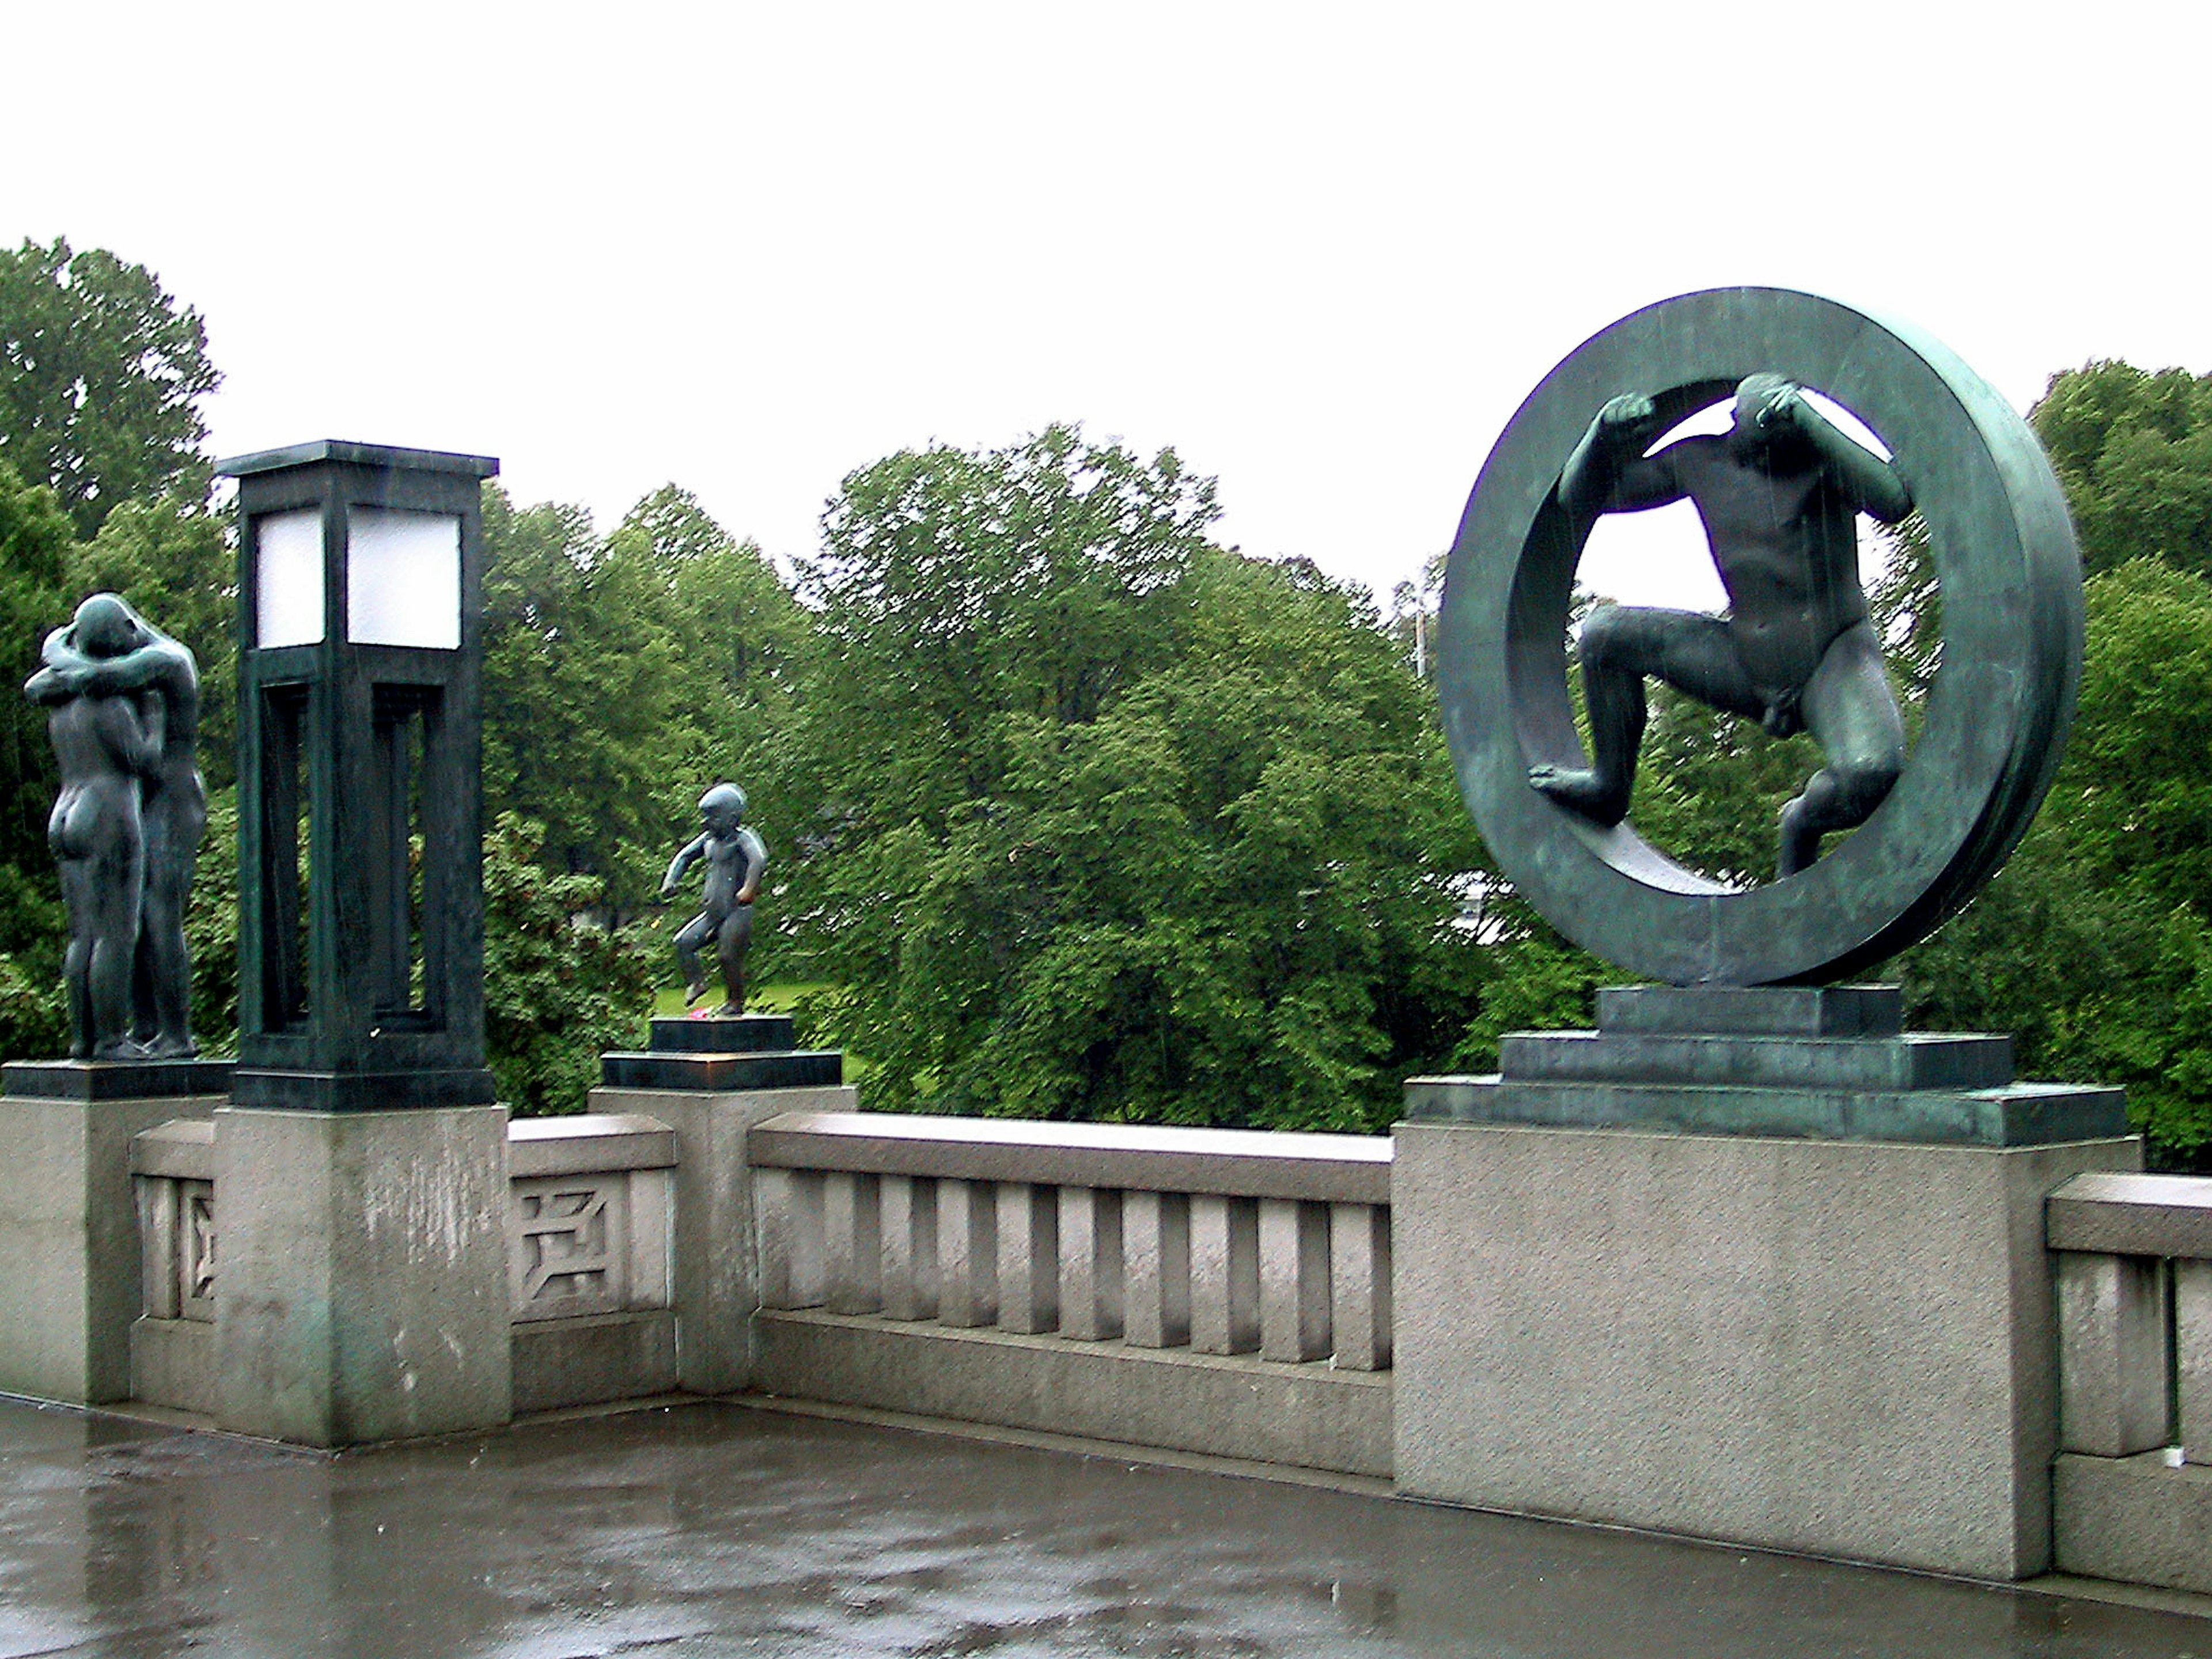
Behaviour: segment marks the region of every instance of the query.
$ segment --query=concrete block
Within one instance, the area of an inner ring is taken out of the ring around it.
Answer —
[[[2172,1277],[2175,1396],[2176,1414],[2175,1436],[2188,1462],[2212,1466],[2212,1261],[2185,1260],[2171,1263]]]
[[[1328,1206],[1279,1200],[1261,1200],[1258,1216],[1261,1333],[1260,1352],[1264,1359],[1295,1363],[1328,1358],[1332,1350],[1329,1216]]]
[[[759,1389],[786,1395],[1228,1457],[1386,1478],[1390,1474],[1392,1391],[1389,1375],[1337,1371],[1326,1364],[1281,1365],[1249,1357],[1218,1357],[987,1330],[958,1330],[802,1311],[761,1314]]]
[[[948,1179],[937,1182],[939,1321],[956,1328],[994,1325],[998,1316],[997,1191],[993,1182]]]
[[[2168,1388],[2171,1359],[2166,1310],[2167,1265],[2159,1259],[2063,1251],[2055,1253],[2059,1322],[2060,1443],[2064,1450],[2105,1457],[2119,1457],[2167,1444],[2171,1437]]]
[[[879,1178],[878,1191],[882,1251],[882,1310],[886,1317],[905,1320],[935,1319],[939,1302],[936,1182],[928,1179],[890,1176]]]
[[[1122,1237],[1124,1256],[1124,1340],[1133,1346],[1154,1348],[1187,1346],[1191,1337],[1191,1301],[1189,1200],[1186,1194],[1131,1190],[1122,1197]]]
[[[85,1098],[58,1092],[30,1097],[10,1092],[0,1102],[0,1390],[70,1403],[97,1404],[130,1397],[131,1330],[142,1309],[140,1244],[130,1160],[133,1137],[172,1118],[204,1118],[224,1103],[221,1096],[161,1093],[146,1098]],[[78,1066],[64,1073],[88,1095],[99,1091],[80,1074],[92,1072],[105,1088],[104,1067]],[[47,1068],[10,1065],[10,1079],[28,1069],[45,1076]]]
[[[1340,1369],[1364,1370],[1388,1370],[1393,1364],[1391,1283],[1391,1216],[1387,1207],[1360,1205],[1337,1205],[1330,1207],[1330,1265],[1334,1346],[1333,1363]]]
[[[1769,1547],[1997,1579],[2040,1572],[2051,1559],[2050,1462],[2056,1449],[2057,1351],[2051,1270],[2043,1242],[2045,1195],[2079,1170],[2135,1167],[2141,1147],[2132,1139],[2009,1149],[1423,1123],[1399,1126],[1393,1190],[1398,1483],[1409,1494],[1515,1511],[1643,1527]]]
[[[215,1325],[204,1321],[141,1316],[131,1328],[131,1399],[141,1402],[216,1418],[221,1408]]]
[[[676,1314],[665,1309],[631,1311],[517,1325],[513,1343],[513,1410],[520,1413],[647,1397],[675,1390],[678,1378]]]
[[[1069,1186],[1376,1203],[1389,1202],[1390,1145],[1383,1137],[823,1111],[794,1107],[755,1131],[750,1155],[757,1166],[848,1170],[1058,1187]]]
[[[2047,1211],[2047,1238],[2051,1249],[2159,1257],[2212,1259],[2212,1182],[2198,1177],[2115,1171],[2089,1171],[2073,1178],[2051,1196]]]
[[[762,1305],[776,1308],[820,1306],[827,1296],[825,1195],[823,1178],[815,1172],[774,1170],[756,1171],[754,1184],[757,1236],[757,1291]]]
[[[790,1110],[853,1111],[858,1103],[854,1088],[840,1087],[726,1092],[600,1087],[591,1091],[590,1104],[594,1112],[643,1114],[673,1127],[679,1142],[674,1201],[674,1303],[679,1319],[681,1387],[708,1395],[742,1389],[750,1364],[750,1315],[762,1304],[763,1240],[757,1232],[748,1138],[760,1122]]]
[[[1054,1188],[1015,1181],[997,1185],[998,1324],[1010,1331],[1034,1334],[1055,1330],[1059,1324],[1058,1205]]]
[[[1257,1200],[1196,1193],[1189,1197],[1190,1345],[1195,1352],[1216,1354],[1249,1353],[1260,1347],[1260,1289]]]
[[[873,1312],[882,1308],[882,1249],[878,1176],[836,1170],[823,1176],[823,1234],[825,1243],[825,1305],[833,1311],[849,1314]]]
[[[2118,1460],[2069,1454],[2058,1456],[2053,1471],[2056,1567],[2063,1572],[2212,1595],[2212,1469],[2172,1464],[2163,1451],[2151,1451]]]
[[[1122,1195],[1116,1190],[1088,1187],[1058,1188],[1059,1329],[1065,1339],[1098,1341],[1119,1337],[1124,1329]]]
[[[216,1115],[216,1345],[222,1375],[220,1421],[228,1428],[319,1447],[353,1445],[490,1426],[509,1419],[512,1380],[507,1252],[507,1112],[498,1106],[463,1106],[336,1114],[227,1107]]]

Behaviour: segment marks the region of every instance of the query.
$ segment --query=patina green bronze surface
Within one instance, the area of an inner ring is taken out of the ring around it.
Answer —
[[[1463,794],[1501,871],[1562,933],[1629,971],[1672,985],[1740,986],[1827,982],[1866,969],[1916,942],[1972,896],[2019,841],[2050,783],[2072,714],[2082,649],[2080,562],[2060,488],[2032,433],[2006,403],[1946,349],[1916,330],[1789,289],[1733,289],[1680,296],[1631,315],[1587,342],[1557,368],[1516,413],[1482,470],[1449,560],[1439,639],[1439,682],[1448,738]],[[1649,396],[1651,434],[1734,396],[1752,376],[1771,376],[1834,398],[1881,437],[1927,526],[1943,600],[1943,654],[1917,747],[1855,836],[1794,874],[1744,890],[1679,866],[1620,822],[1550,799],[1530,781],[1588,771],[1566,691],[1567,617],[1574,568],[1598,510],[1559,484],[1605,407],[1625,392]]]

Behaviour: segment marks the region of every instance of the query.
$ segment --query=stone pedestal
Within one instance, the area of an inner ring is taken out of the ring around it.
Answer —
[[[2052,1276],[2043,1239],[2045,1195],[2078,1170],[2138,1166],[2118,1091],[2038,1090],[1994,1074],[1989,1039],[1901,1037],[1887,987],[1850,990],[1607,994],[1600,1031],[1508,1038],[1503,1078],[1412,1081],[1394,1171],[1397,1482],[1407,1493],[1496,1509],[1636,1526],[1759,1546],[1994,1578],[2022,1577],[2049,1565],[2057,1376]]]
[[[506,1109],[495,1105],[342,1113],[226,1108],[216,1114],[215,1206],[220,1230],[216,1330],[222,1427],[311,1445],[352,1445],[494,1426],[509,1419],[511,1374],[507,1214],[509,1201]]]
[[[647,1114],[677,1130],[673,1297],[678,1322],[679,1386],[693,1393],[727,1393],[746,1387],[755,1367],[752,1316],[760,1306],[757,1239],[746,1139],[754,1125],[788,1111],[855,1111],[858,1092],[842,1083],[842,1055],[834,1051],[798,1051],[788,1016],[750,1015],[739,1018],[655,1019],[649,1049],[604,1054],[602,1086],[591,1091],[591,1111]]]
[[[228,1097],[230,1067],[223,1063],[185,1060],[121,1063],[66,1061],[10,1063],[0,1079],[0,1390],[73,1403],[99,1404],[130,1395],[130,1330],[140,1308],[140,1252],[130,1168],[131,1137],[169,1118],[208,1116]]]

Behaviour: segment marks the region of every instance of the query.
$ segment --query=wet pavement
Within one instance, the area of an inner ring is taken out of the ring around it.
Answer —
[[[777,1656],[1416,1656],[1717,1659],[1810,1656],[2212,1657],[2212,1620],[1427,1507],[1372,1497],[708,1403],[521,1429],[496,1436],[326,1458],[230,1438],[0,1401],[0,1655],[222,1656],[243,1659]]]

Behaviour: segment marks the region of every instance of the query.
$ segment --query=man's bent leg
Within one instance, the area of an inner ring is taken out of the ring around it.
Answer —
[[[1787,877],[1803,870],[1818,858],[1820,837],[1862,824],[1886,799],[1902,771],[1905,756],[1904,725],[1887,678],[1880,646],[1869,625],[1860,623],[1832,641],[1803,693],[1802,706],[1808,729],[1821,746],[1827,763],[1781,811],[1778,876]]]
[[[1586,771],[1541,765],[1530,769],[1529,781],[1540,792],[1602,825],[1616,824],[1626,816],[1633,785],[1638,753],[1647,720],[1645,678],[1657,678],[1699,701],[1735,714],[1756,713],[1759,702],[1745,677],[1724,621],[1703,614],[1654,608],[1608,606],[1594,614],[1584,625],[1579,648],[1591,736],[1592,765]]]

